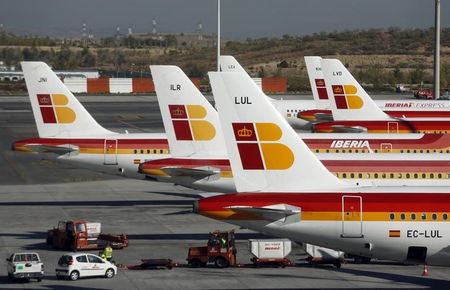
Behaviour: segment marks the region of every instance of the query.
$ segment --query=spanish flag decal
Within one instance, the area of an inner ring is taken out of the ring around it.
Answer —
[[[389,230],[389,237],[399,238],[400,236],[400,230]]]

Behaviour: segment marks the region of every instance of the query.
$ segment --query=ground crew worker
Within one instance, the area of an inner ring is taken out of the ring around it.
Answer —
[[[106,259],[108,261],[110,261],[112,258],[112,254],[113,250],[111,246],[109,245],[111,244],[107,244],[107,245],[104,250],[103,250],[101,254],[101,258]]]
[[[220,240],[221,246],[222,248],[226,248],[227,246],[227,242],[225,238],[223,237],[221,237]]]

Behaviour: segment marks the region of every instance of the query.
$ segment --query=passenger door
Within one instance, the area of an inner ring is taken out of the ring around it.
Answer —
[[[398,122],[388,122],[388,133],[398,133]]]
[[[118,141],[115,139],[105,139],[104,146],[104,164],[107,165],[117,165],[117,145]]]
[[[343,195],[342,198],[342,232],[341,237],[346,238],[359,238],[363,237],[362,220],[362,196],[347,196]]]

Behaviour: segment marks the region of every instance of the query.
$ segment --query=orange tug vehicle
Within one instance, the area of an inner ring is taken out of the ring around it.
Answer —
[[[209,234],[207,246],[201,247],[190,247],[188,251],[188,255],[187,260],[189,264],[193,267],[203,267],[207,265],[207,263],[212,262],[219,268],[223,268],[236,265],[236,252],[235,244],[234,231],[224,232],[216,231]]]
[[[128,246],[129,242],[127,237],[124,233],[119,235],[105,234],[101,233],[101,223],[93,222],[87,222],[83,220],[71,220],[67,221],[59,221],[58,226],[50,230],[48,229],[46,243],[56,248],[73,251],[82,250],[93,250],[104,249],[109,244],[114,249],[121,249]]]

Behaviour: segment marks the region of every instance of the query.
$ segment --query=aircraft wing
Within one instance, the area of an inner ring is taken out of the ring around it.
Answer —
[[[161,170],[171,177],[191,177],[195,179],[202,179],[215,174],[220,173],[218,172],[213,170],[207,169],[191,168],[179,167],[163,167],[165,168],[161,168]]]
[[[233,206],[227,207],[237,213],[242,213],[253,214],[258,216],[265,220],[272,222],[281,220],[285,223],[290,216],[298,215],[297,221],[301,220],[300,219],[301,208],[293,206],[286,204],[277,204],[263,207],[245,206]]]
[[[79,150],[78,146],[76,146],[69,144],[59,145],[55,146],[38,144],[28,144],[24,146],[28,148],[33,152],[44,153],[53,153],[58,155],[62,155],[73,152]]]

